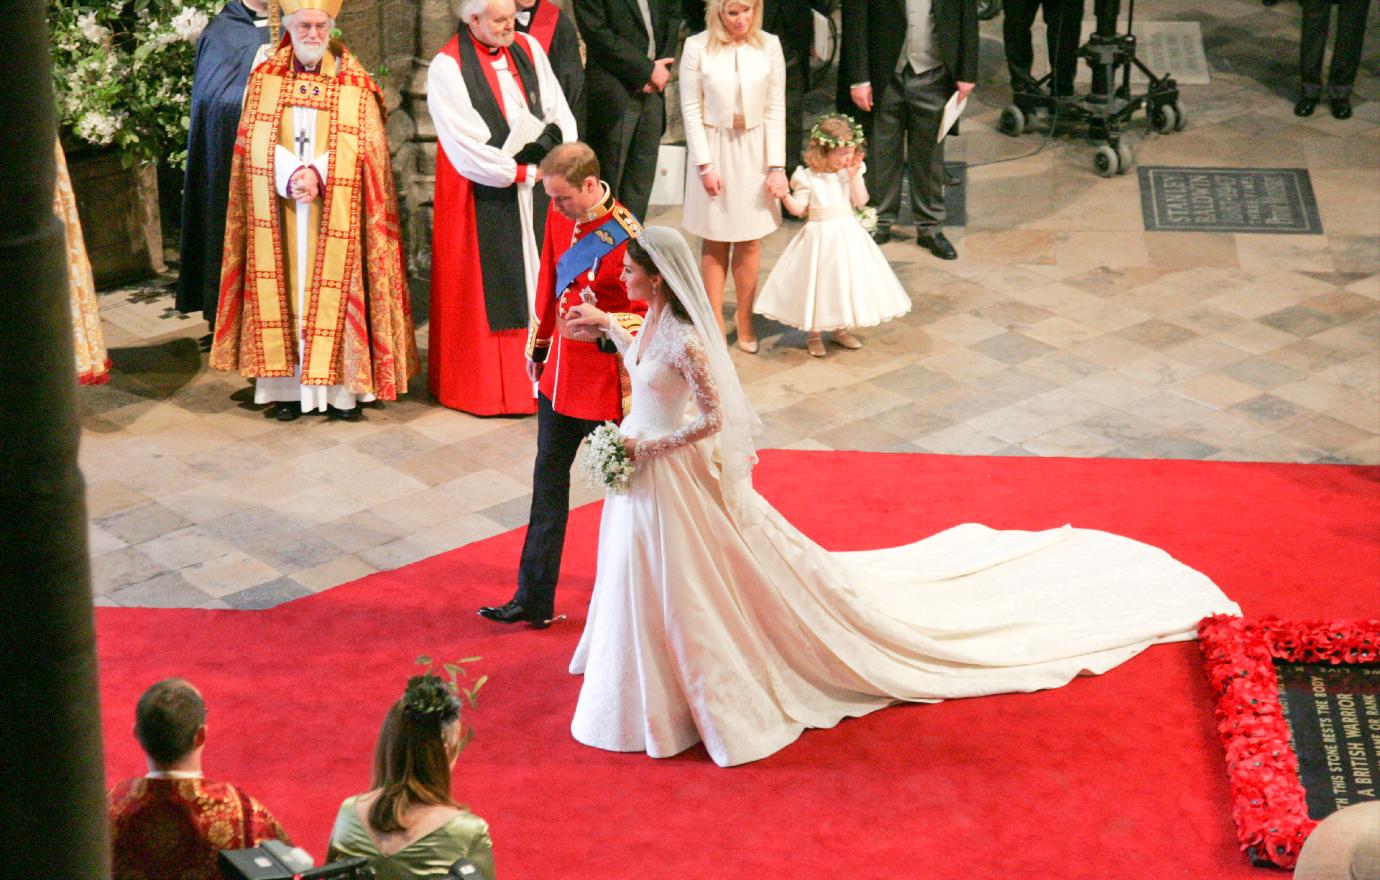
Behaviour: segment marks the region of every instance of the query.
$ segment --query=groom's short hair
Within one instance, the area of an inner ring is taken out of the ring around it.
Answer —
[[[539,169],[543,177],[559,176],[572,186],[579,188],[583,186],[584,181],[592,177],[597,181],[600,177],[600,166],[596,155],[590,146],[579,141],[560,144],[552,149],[541,162]]]

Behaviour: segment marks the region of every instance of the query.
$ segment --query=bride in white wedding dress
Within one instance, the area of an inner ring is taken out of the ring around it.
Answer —
[[[619,348],[632,382],[632,407],[620,428],[637,464],[628,493],[607,498],[601,522],[597,576],[585,628],[570,667],[585,677],[571,727],[577,741],[600,748],[670,757],[702,741],[713,761],[725,767],[764,758],[792,742],[807,728],[828,727],[899,701],[923,702],[1058,687],[1080,674],[1104,672],[1155,643],[1191,639],[1204,615],[1241,612],[1209,579],[1156,548],[1108,533],[1067,527],[1040,532],[995,531],[978,524],[963,524],[907,546],[863,552],[827,552],[795,528],[751,488],[755,420],[732,365],[687,243],[676,230],[653,226],[629,244],[624,273],[630,297],[649,300],[647,320],[635,340],[591,305],[579,307],[570,324],[604,330]]]

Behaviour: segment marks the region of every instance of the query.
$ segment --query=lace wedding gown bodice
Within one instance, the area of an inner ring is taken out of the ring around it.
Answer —
[[[679,450],[718,431],[723,421],[717,393],[701,339],[695,329],[664,311],[643,336],[634,338],[618,326],[611,336],[623,357],[632,385],[632,407],[620,426],[624,435],[639,440],[634,452],[637,459],[649,459]],[[685,417],[688,401],[693,397],[699,414],[686,424]]]
[[[1155,643],[1192,638],[1202,616],[1240,611],[1208,578],[1151,546],[1111,534],[1066,526],[1042,532],[996,531],[977,524],[962,524],[906,546],[862,552],[829,553],[796,529],[760,496],[748,490],[748,512],[727,502],[712,438],[724,419],[699,334],[667,313],[649,322],[637,340],[611,329],[632,380],[633,403],[621,431],[636,440],[636,467],[627,494],[608,497],[603,508],[596,580],[584,632],[571,662],[571,672],[585,675],[571,728],[577,741],[600,748],[669,757],[702,741],[713,761],[725,766],[761,759],[788,745],[808,727],[828,727],[899,701],[921,702],[1059,687],[1080,674],[1104,672]]]

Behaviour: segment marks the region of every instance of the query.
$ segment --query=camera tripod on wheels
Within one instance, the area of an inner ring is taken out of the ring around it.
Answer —
[[[1103,178],[1126,173],[1134,164],[1134,156],[1122,137],[1134,114],[1143,107],[1151,129],[1166,134],[1184,129],[1187,119],[1175,80],[1168,75],[1159,78],[1136,56],[1137,40],[1132,32],[1135,0],[1130,1],[1126,33],[1117,33],[1117,23],[1121,0],[1095,0],[1096,27],[1086,44],[1079,49],[1079,57],[1087,60],[1093,75],[1092,91],[1085,100],[1051,94],[1053,72],[1038,80],[1033,91],[1018,93],[1024,108],[1013,103],[1002,110],[998,125],[999,130],[1013,137],[1034,129],[1034,108],[1044,108],[1050,112],[1052,120],[1067,119],[1087,126],[1090,139],[1098,143],[1092,158],[1094,170]],[[1132,65],[1141,71],[1148,80],[1144,94],[1133,95],[1130,82]]]

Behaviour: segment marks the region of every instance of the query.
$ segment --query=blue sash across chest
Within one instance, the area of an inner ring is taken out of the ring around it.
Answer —
[[[611,215],[607,221],[581,238],[558,259],[556,268],[555,293],[558,300],[581,273],[596,268],[602,258],[622,244],[630,237],[630,231]]]

